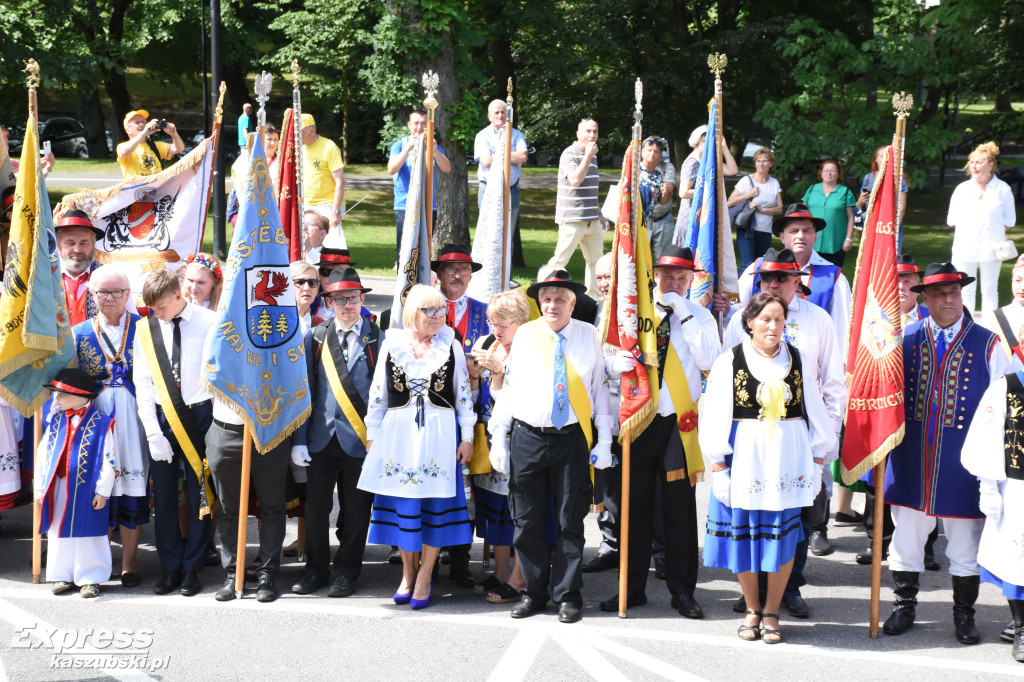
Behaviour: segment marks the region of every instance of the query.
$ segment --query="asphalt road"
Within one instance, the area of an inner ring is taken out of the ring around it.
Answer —
[[[740,589],[729,571],[701,569],[697,594],[707,618],[687,621],[672,610],[664,583],[649,575],[648,605],[630,610],[625,620],[599,611],[597,603],[617,592],[615,571],[584,575],[584,618],[579,624],[559,624],[552,610],[525,620],[511,620],[508,606],[491,605],[452,584],[443,568],[429,608],[419,612],[392,603],[391,596],[400,581],[400,568],[386,563],[387,547],[369,546],[357,594],[345,599],[294,595],[287,591],[303,567],[287,558],[278,581],[285,594],[275,603],[258,603],[250,590],[243,599],[221,604],[212,597],[223,575],[219,568],[205,570],[203,592],[195,597],[153,595],[151,588],[160,574],[150,525],[145,528],[139,562],[144,584],[131,590],[109,581],[95,600],[85,600],[73,592],[52,596],[47,585],[31,585],[28,506],[4,512],[0,551],[0,679],[23,680],[117,679],[122,680],[338,679],[391,680],[414,676],[424,680],[738,680],[822,680],[968,680],[1024,676],[1024,666],[1012,661],[1009,646],[996,639],[1009,614],[1006,603],[990,585],[982,584],[977,618],[984,642],[971,648],[957,644],[952,633],[950,581],[942,554],[945,538],[937,544],[943,571],[923,573],[917,624],[903,636],[868,639],[869,567],[855,565],[852,556],[864,546],[864,535],[849,528],[835,529],[833,556],[809,559],[804,593],[813,617],[800,622],[784,613],[781,624],[787,641],[777,646],[740,641],[735,634],[741,619],[729,609]],[[104,660],[102,654],[125,665],[139,661],[160,669],[65,669],[51,666]],[[92,627],[91,653],[57,651],[52,643],[84,641]],[[596,550],[599,535],[594,515],[587,518],[587,558]],[[887,615],[892,583],[883,568],[882,617]],[[473,547],[473,570],[484,576],[479,540]],[[249,522],[249,558],[257,551],[256,522]],[[703,482],[698,487],[698,509],[706,509],[709,489]],[[111,629],[127,648],[118,648],[101,629]],[[286,544],[296,537],[296,525],[290,520]],[[120,546],[113,547],[115,571],[119,566]]]

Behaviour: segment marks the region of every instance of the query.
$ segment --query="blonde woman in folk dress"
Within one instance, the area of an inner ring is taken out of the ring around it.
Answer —
[[[451,329],[445,325],[446,301],[440,292],[424,285],[415,285],[407,295],[403,315],[404,329],[388,329],[371,386],[366,420],[367,453],[357,487],[375,494],[368,542],[400,547],[404,576],[393,598],[396,604],[408,603],[416,610],[430,605],[433,569],[441,547],[472,543],[472,533],[462,481],[461,464],[467,463],[473,455],[473,428],[476,420],[464,352]]]
[[[202,253],[188,255],[187,264],[183,273],[183,281],[182,292],[185,299],[196,305],[213,310],[217,309],[223,286],[223,278],[220,264],[214,256]]]
[[[750,641],[762,638],[771,645],[782,641],[778,613],[798,542],[802,541],[801,509],[812,504],[816,492],[820,489],[824,458],[835,444],[835,434],[819,390],[812,363],[804,363],[798,350],[782,340],[787,306],[774,294],[760,293],[752,297],[742,314],[743,325],[750,338],[719,356],[710,373],[700,415],[699,442],[710,469],[712,488],[704,550],[705,566],[729,569],[737,575],[748,610],[737,636]],[[769,572],[763,612],[758,587],[757,571]]]

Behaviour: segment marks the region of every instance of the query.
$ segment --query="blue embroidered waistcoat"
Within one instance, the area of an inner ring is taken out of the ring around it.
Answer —
[[[63,516],[59,519],[51,519],[53,512],[53,488],[56,484],[56,471],[69,429],[69,421],[63,411],[54,416],[43,438],[46,455],[38,473],[41,477],[41,489],[47,492],[43,499],[40,533],[46,533],[53,524],[58,524],[60,538],[107,536],[110,509],[93,510],[92,504],[101,470],[104,442],[112,422],[112,418],[97,409],[93,404],[83,415],[75,432],[68,457],[68,476],[65,480],[66,490],[66,501]]]
[[[960,518],[984,518],[979,509],[979,488],[975,477],[968,473],[961,464],[961,449],[980,400],[990,382],[988,359],[998,337],[984,328],[964,318],[962,330],[949,344],[941,364],[937,365],[936,348],[927,320],[916,322],[907,328],[903,338],[906,430],[903,442],[891,452],[886,473],[885,500],[890,503],[915,509],[932,516]]]
[[[813,265],[809,264],[805,267],[810,273],[809,287],[812,293],[806,299],[822,308],[827,312],[831,313],[831,308],[834,296],[834,284],[841,275],[841,268],[833,264],[819,264]],[[754,275],[751,293],[752,297],[760,292],[760,275]],[[758,258],[753,266],[755,271],[760,268],[762,258]]]
[[[78,367],[89,373],[97,381],[95,390],[98,394],[105,388],[125,386],[134,397],[135,389],[133,381],[133,351],[135,332],[140,316],[126,312],[130,317],[121,364],[108,366],[104,350],[109,353],[109,349],[98,336],[92,318],[75,326],[73,330],[77,347]]]

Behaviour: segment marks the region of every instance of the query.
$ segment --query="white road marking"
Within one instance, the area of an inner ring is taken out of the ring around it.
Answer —
[[[599,651],[591,645],[585,631],[563,625],[559,631],[552,631],[551,636],[580,666],[592,678],[601,682],[626,682],[628,678],[624,675]]]
[[[548,636],[548,628],[539,627],[528,629],[521,629],[509,643],[505,652],[499,660],[488,678],[488,682],[519,682],[526,679],[530,669],[544,645]]]
[[[621,644],[612,640],[607,637],[595,634],[590,637],[590,642],[597,647],[609,654],[643,668],[657,675],[676,681],[690,680],[694,682],[703,681],[704,679],[654,657],[646,653]]]
[[[0,597],[0,617],[8,622],[18,631],[28,631],[32,633],[32,637],[45,643],[45,639],[36,633],[41,630],[50,638],[58,629],[8,601]],[[152,677],[138,670],[123,670],[115,668],[103,668],[102,674],[126,682],[138,682],[144,680],[156,680],[157,678]],[[73,655],[87,655],[108,656],[111,652],[98,649],[94,647],[84,647],[74,648]],[[47,651],[45,648],[38,651]]]

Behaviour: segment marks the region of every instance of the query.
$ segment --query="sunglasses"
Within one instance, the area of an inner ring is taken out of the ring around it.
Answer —
[[[296,288],[301,288],[304,286],[315,289],[319,287],[319,282],[317,279],[313,279],[295,278],[293,281]]]
[[[775,273],[766,273],[761,275],[762,281],[769,283],[784,283],[791,275]]]
[[[418,308],[426,317],[431,318],[436,318],[444,316],[447,312],[447,306],[440,307],[424,307]]]
[[[318,267],[318,274],[323,277],[328,277],[333,269],[334,268],[322,267]]]

